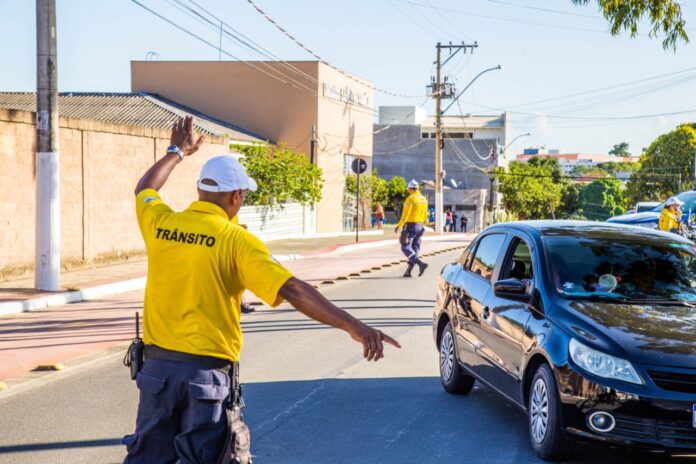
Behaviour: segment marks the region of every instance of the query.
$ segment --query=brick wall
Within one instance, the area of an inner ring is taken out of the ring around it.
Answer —
[[[133,190],[139,178],[154,161],[164,154],[169,141],[169,130],[164,130],[111,124],[95,121],[60,117],[61,237],[61,258],[65,269],[75,265],[114,261],[144,254],[143,246],[134,214]],[[34,261],[35,211],[35,132],[34,113],[0,110],[0,279],[32,273]],[[175,169],[161,195],[175,209],[183,209],[196,198],[196,179],[202,165],[212,155],[228,152],[226,139],[220,137],[208,137],[202,149]]]

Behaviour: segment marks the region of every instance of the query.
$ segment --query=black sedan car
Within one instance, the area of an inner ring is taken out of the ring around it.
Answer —
[[[439,352],[441,381],[446,391],[466,395],[477,380],[496,391],[528,413],[530,440],[537,455],[548,460],[567,457],[578,439],[692,454],[696,448],[696,244],[674,235],[631,226],[575,221],[532,221],[493,225],[480,234],[456,262],[446,265],[439,276],[433,330]]]

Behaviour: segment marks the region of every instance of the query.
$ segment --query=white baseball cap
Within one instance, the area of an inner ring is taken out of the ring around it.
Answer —
[[[671,197],[667,199],[665,206],[677,205],[680,206],[684,205],[684,202],[680,201],[678,198],[674,197]]]
[[[418,189],[419,187],[419,183],[414,179],[412,179],[408,184],[407,188],[408,187],[410,189]]]
[[[198,188],[205,191],[214,192],[229,192],[237,190],[244,190],[257,191],[257,182],[249,177],[244,166],[233,155],[225,154],[210,158],[202,167],[198,182]],[[210,179],[218,185],[209,185],[201,181],[205,179]]]

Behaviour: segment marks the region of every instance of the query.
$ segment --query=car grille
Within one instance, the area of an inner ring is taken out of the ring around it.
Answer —
[[[656,444],[671,448],[696,448],[696,429],[692,428],[691,422],[685,421],[670,421],[649,419],[633,418],[622,416],[615,416],[616,424],[615,428],[605,435],[615,438],[645,443]]]
[[[696,374],[692,374],[672,372],[662,371],[648,370],[648,373],[655,384],[666,390],[689,393],[696,393]]]

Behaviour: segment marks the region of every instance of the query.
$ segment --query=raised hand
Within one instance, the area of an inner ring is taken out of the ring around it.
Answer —
[[[190,156],[198,150],[204,141],[205,137],[201,136],[196,139],[193,127],[193,116],[187,116],[182,118],[181,118],[173,124],[171,135],[170,144],[178,146],[182,151],[185,156]]]

